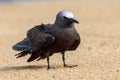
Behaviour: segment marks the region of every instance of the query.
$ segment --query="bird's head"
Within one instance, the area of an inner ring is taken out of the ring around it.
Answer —
[[[74,23],[78,23],[79,25],[79,23],[75,18],[74,20],[74,16],[72,12],[66,11],[62,11],[58,12],[58,13],[56,17],[56,22],[65,24],[69,25]]]

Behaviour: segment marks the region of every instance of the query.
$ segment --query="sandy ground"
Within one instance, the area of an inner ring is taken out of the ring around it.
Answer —
[[[0,4],[0,80],[120,80],[120,4],[120,0],[78,0],[74,1],[66,1],[46,2],[42,2],[15,4]],[[18,59],[16,59],[14,55],[17,53],[11,49],[11,46],[17,42],[23,39],[26,35],[26,31],[36,25],[43,23],[53,23],[55,19],[55,16],[59,10],[69,10],[73,12],[75,16],[75,17],[81,23],[75,25],[78,32],[80,33],[82,42],[81,43],[81,44],[76,51],[70,52],[66,52],[66,61],[68,65],[73,66],[70,68],[64,68],[62,64],[61,54],[56,54],[51,57],[50,56],[50,61],[52,69],[48,70],[47,69],[47,65],[46,60],[36,61],[29,63],[25,62],[29,56],[29,55],[25,57]]]

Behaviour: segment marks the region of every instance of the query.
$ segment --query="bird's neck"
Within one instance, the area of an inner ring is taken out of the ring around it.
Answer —
[[[54,26],[63,27],[71,27],[75,25],[72,23],[66,23],[62,21],[58,21],[56,20],[54,24],[56,25]]]

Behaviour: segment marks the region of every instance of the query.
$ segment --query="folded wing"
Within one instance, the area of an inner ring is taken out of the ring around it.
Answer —
[[[19,51],[26,51],[34,49],[33,48],[31,41],[30,42],[29,38],[25,38],[25,39],[19,42],[12,47],[14,50]]]
[[[38,48],[41,49],[42,49],[54,43],[55,39],[56,38],[52,35],[46,32],[46,30],[49,31],[52,29],[48,29],[49,25],[46,25],[42,24],[40,25],[39,25],[31,29],[27,32],[27,36],[30,40],[32,42],[33,46]]]
[[[68,50],[76,50],[80,43],[81,42],[79,34],[77,34],[76,39],[72,45]]]
[[[30,62],[36,59],[40,56],[41,53],[38,52],[42,52],[42,50],[46,48],[47,47],[48,47],[54,43],[55,41],[55,37],[52,35],[46,32],[46,28],[47,28],[47,32],[48,31],[51,30],[46,27],[48,27],[48,25],[41,24],[43,25],[39,25],[29,30],[28,30],[27,34],[27,38],[26,38],[23,40],[19,42],[13,46],[13,49],[17,51],[22,51],[20,53],[16,55],[18,57],[16,58],[22,57],[30,53],[31,55],[31,56],[28,60],[28,62]],[[50,29],[50,25],[49,27]]]

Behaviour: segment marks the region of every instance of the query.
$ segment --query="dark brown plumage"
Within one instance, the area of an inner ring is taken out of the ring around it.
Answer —
[[[48,65],[48,69],[50,69],[49,58],[49,56],[51,56],[55,53],[61,52],[64,66],[66,66],[65,61],[65,51],[69,51],[76,50],[78,46],[80,43],[80,37],[76,30],[75,31],[74,23],[78,23],[79,22],[72,17],[74,17],[72,13],[68,11],[60,11],[57,15],[56,20],[54,24],[46,24],[48,25],[43,24],[36,26],[33,28],[29,30],[28,30],[27,34],[27,38],[13,46],[13,49],[16,50],[21,51],[20,53],[16,55],[18,57],[16,58],[22,57],[28,54],[31,54],[31,56],[28,60],[28,62],[30,62],[36,59],[38,60],[47,58]]]

